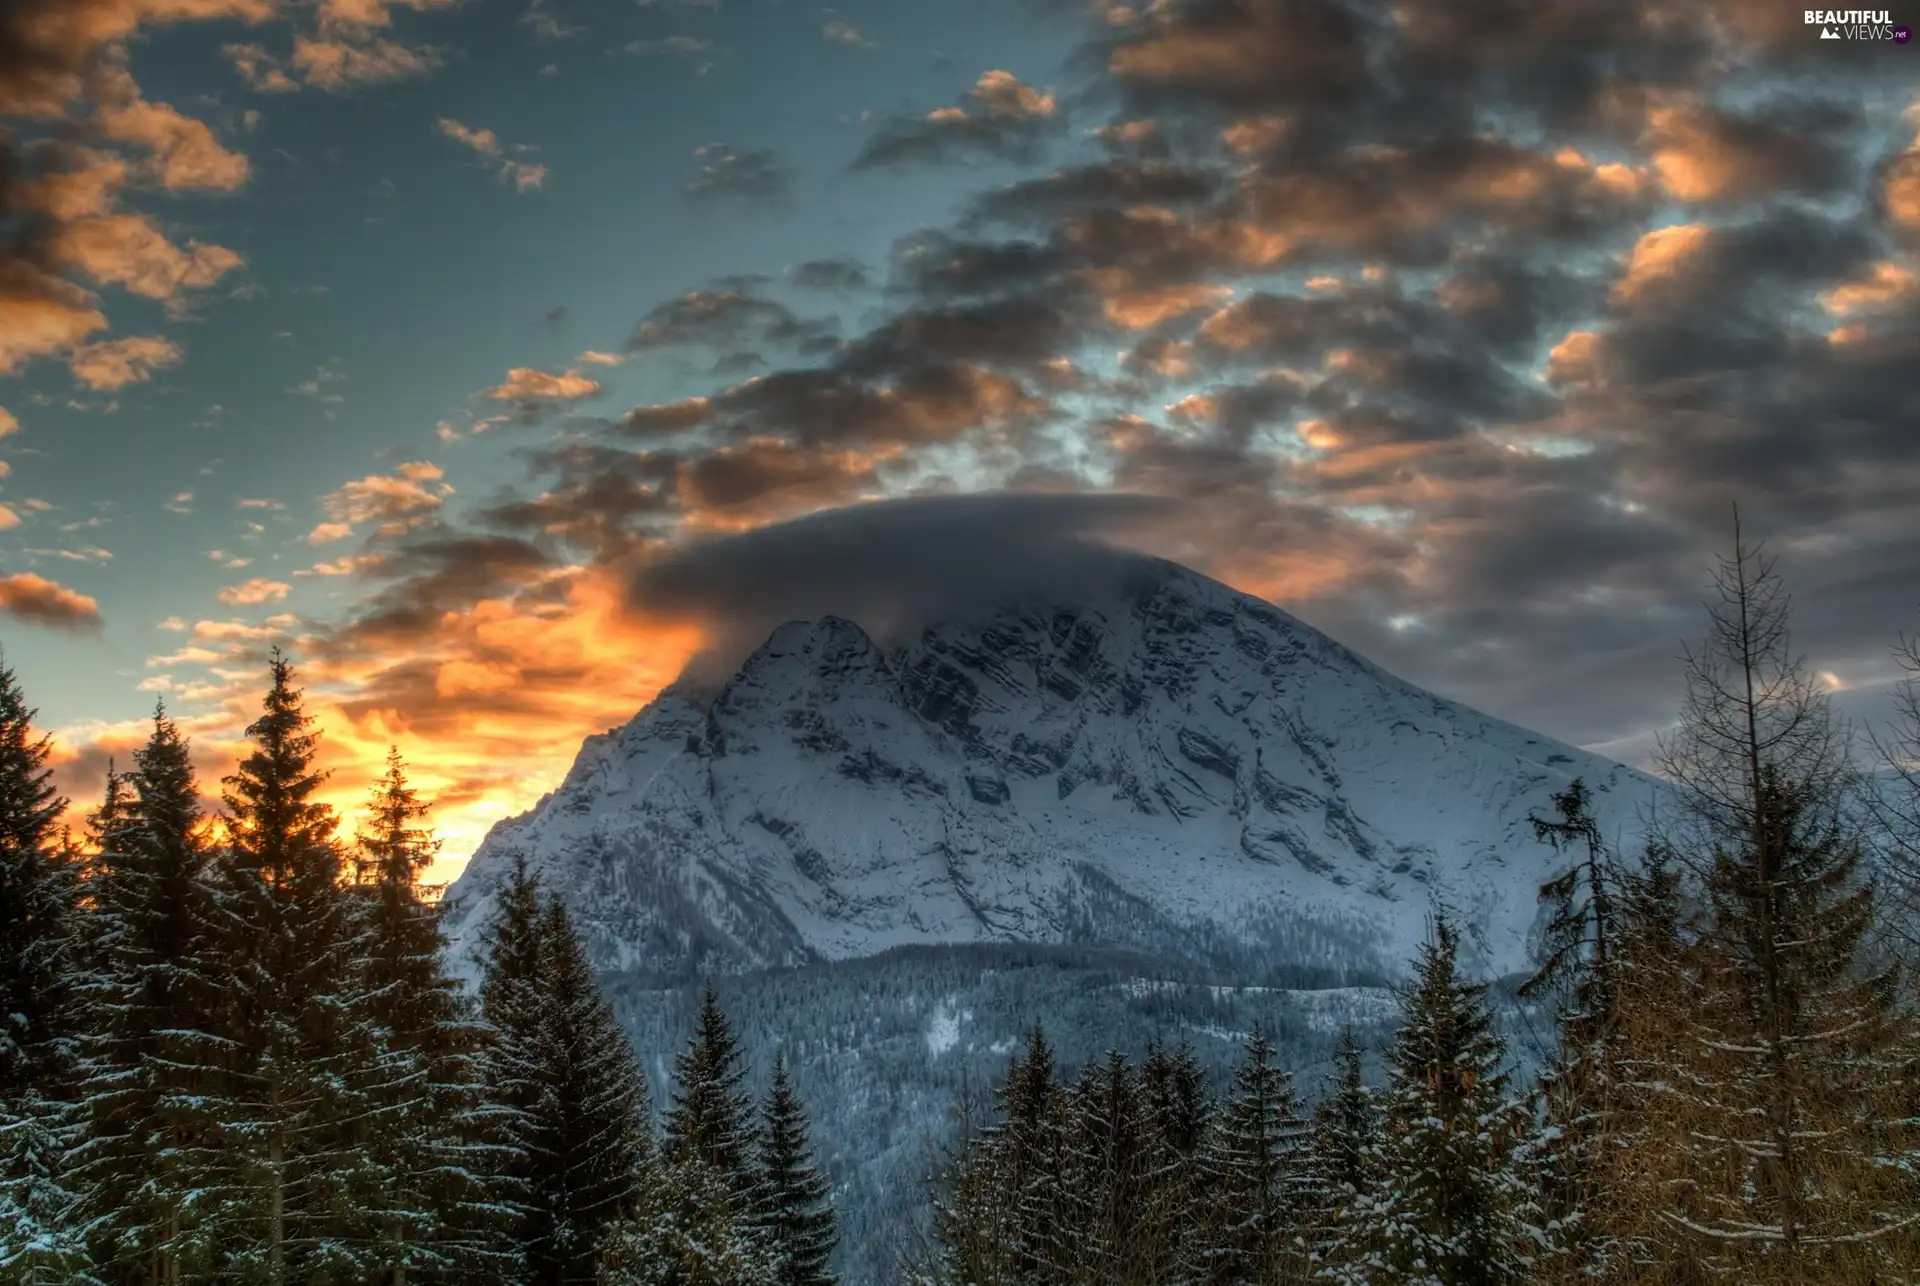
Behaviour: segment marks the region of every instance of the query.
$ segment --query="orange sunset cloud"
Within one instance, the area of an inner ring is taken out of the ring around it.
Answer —
[[[326,639],[298,634],[294,617],[280,615],[261,625],[211,620],[196,622],[189,647],[147,662],[168,672],[146,686],[172,705],[212,700],[214,710],[176,710],[181,728],[192,738],[203,797],[218,799],[220,780],[245,752],[244,727],[256,717],[266,682],[265,650],[276,643],[287,648],[322,739],[319,766],[330,775],[320,796],[342,819],[349,836],[389,750],[397,745],[422,796],[435,803],[432,821],[445,844],[441,859],[424,877],[435,884],[452,880],[490,825],[533,805],[564,776],[583,739],[636,712],[677,676],[708,636],[698,622],[640,620],[625,608],[614,571],[571,569],[538,605],[493,598],[445,615],[430,636],[387,651],[373,646],[334,657]],[[55,729],[57,781],[70,798],[67,823],[79,830],[98,799],[109,760],[124,768],[151,728],[145,717]],[[57,587],[30,577],[15,598],[52,603]],[[174,676],[189,667],[206,671],[205,683],[178,682]],[[63,600],[48,610],[82,610]]]

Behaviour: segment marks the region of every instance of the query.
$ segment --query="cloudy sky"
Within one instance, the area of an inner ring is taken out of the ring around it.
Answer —
[[[743,569],[782,566],[780,611],[870,604],[1100,538],[1170,556],[1273,600],[1417,682],[1551,734],[1634,757],[1674,709],[1677,653],[1736,499],[1796,588],[1800,642],[1835,690],[1869,693],[1894,677],[1888,645],[1920,612],[1920,45],[1830,39],[1779,0],[1250,0],[861,2],[831,9],[785,0],[10,0],[0,18],[0,641],[59,742],[64,782],[85,801],[163,696],[216,776],[257,698],[266,647],[289,646],[323,715],[337,803],[350,810],[391,742],[440,802],[451,873],[487,823],[555,784],[583,735],[622,721],[699,650],[766,607],[742,601]]]

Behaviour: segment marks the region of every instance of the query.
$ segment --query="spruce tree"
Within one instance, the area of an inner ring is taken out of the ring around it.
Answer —
[[[361,1171],[357,1197],[375,1245],[369,1259],[394,1286],[432,1274],[457,1278],[496,1268],[494,1243],[501,1232],[489,1166],[479,1066],[480,1030],[469,1014],[470,1005],[444,970],[438,906],[423,898],[418,879],[440,847],[424,820],[429,810],[409,782],[396,749],[374,791],[357,842],[354,865],[360,916],[361,1017],[374,1034],[380,1051],[361,1087],[369,1111],[358,1124],[356,1149]]]
[[[1535,1239],[1528,1220],[1531,1199],[1514,1157],[1527,1132],[1526,1104],[1510,1094],[1502,1045],[1488,1012],[1484,987],[1460,981],[1456,968],[1457,935],[1442,919],[1421,949],[1414,985],[1403,997],[1404,1022],[1392,1048],[1390,1085],[1384,1102],[1381,1163],[1363,1212],[1364,1242],[1330,1275],[1349,1286],[1498,1286],[1526,1281]]]
[[[209,1272],[217,1255],[192,1206],[218,1143],[209,1107],[222,1094],[221,979],[204,822],[187,742],[163,708],[157,708],[148,742],[135,754],[135,772],[124,777],[110,772],[106,800],[90,821],[96,854],[88,887],[90,964],[82,990],[84,1023],[73,1172],[100,1275],[114,1281],[165,1283]]]
[[[1691,1129],[1693,1093],[1673,1076],[1686,1060],[1694,1039],[1689,992],[1701,972],[1697,917],[1673,852],[1663,841],[1651,841],[1636,869],[1622,870],[1615,948],[1615,1107],[1610,1126],[1586,1156],[1590,1177],[1583,1207],[1576,1212],[1575,1237],[1558,1236],[1547,1281],[1629,1281],[1646,1286],[1693,1286],[1702,1280],[1700,1261],[1664,1216],[1680,1194],[1694,1191],[1690,1150],[1682,1141]]]
[[[50,738],[34,734],[34,715],[12,670],[0,666],[0,1280],[46,1282],[74,1280],[83,1261],[73,1227],[74,1201],[64,1170],[65,1135],[61,1125],[75,1051],[75,977],[79,966],[78,868],[73,847],[56,834],[56,824],[67,803],[54,789],[49,768]]]
[[[1364,1082],[1363,1053],[1350,1027],[1343,1027],[1336,1050],[1335,1069],[1326,1094],[1315,1110],[1310,1139],[1311,1164],[1316,1177],[1317,1201],[1311,1228],[1314,1258],[1322,1268],[1344,1265],[1360,1249],[1355,1240],[1364,1236],[1365,1225],[1359,1216],[1373,1182],[1382,1141],[1379,1109],[1375,1092]]]
[[[770,1088],[761,1102],[755,1197],[757,1226],[777,1260],[776,1286],[832,1286],[838,1280],[828,1267],[837,1241],[835,1215],[829,1200],[829,1185],[816,1166],[809,1141],[805,1111],[792,1085],[783,1055],[776,1057]]]
[[[1883,728],[1869,733],[1882,788],[1868,793],[1867,802],[1884,840],[1880,857],[1884,872],[1885,928],[1909,960],[1920,950],[1920,635],[1901,636],[1893,648],[1895,662],[1905,676],[1893,687],[1894,713]]]
[[[103,1280],[93,1275],[77,1215],[77,1197],[71,1186],[65,1165],[70,1139],[60,1124],[66,1105],[43,1098],[37,1087],[8,1102],[7,1112],[0,1119],[0,1282],[8,1286],[90,1286]]]
[[[1520,998],[1554,997],[1558,1047],[1540,1085],[1547,1130],[1536,1164],[1544,1218],[1564,1271],[1577,1274],[1597,1268],[1606,1255],[1605,1240],[1589,1214],[1599,1196],[1597,1152],[1614,1145],[1621,1106],[1616,1063],[1619,1045],[1617,951],[1621,873],[1603,839],[1584,780],[1577,778],[1553,798],[1558,817],[1529,819],[1536,838],[1577,855],[1575,865],[1540,889],[1540,900],[1553,908],[1546,927],[1546,958],[1519,990]]]
[[[1153,1283],[1193,1279],[1197,1257],[1203,1248],[1196,1234],[1204,1209],[1205,1189],[1194,1180],[1211,1125],[1213,1106],[1208,1095],[1205,1074],[1191,1045],[1183,1043],[1171,1052],[1155,1041],[1147,1050],[1140,1072],[1147,1204],[1136,1243],[1141,1263],[1141,1280]]]
[[[1012,1220],[1010,1249],[1017,1281],[1045,1283],[1068,1272],[1062,1234],[1069,1206],[1065,1185],[1066,1103],[1064,1089],[1057,1077],[1053,1051],[1038,1025],[1031,1030],[1022,1057],[1011,1066],[1001,1094],[1000,1121],[990,1140],[1010,1210]]]
[[[779,1261],[771,1245],[754,1224],[752,1213],[732,1180],[696,1154],[671,1162],[657,1158],[640,1183],[638,1207],[632,1216],[610,1225],[603,1234],[599,1250],[600,1286],[768,1286],[778,1280]]]
[[[1288,1073],[1277,1064],[1273,1044],[1257,1033],[1247,1040],[1233,1090],[1218,1109],[1200,1164],[1208,1199],[1198,1266],[1202,1282],[1224,1286],[1256,1286],[1299,1280],[1307,1267],[1303,1232],[1313,1205],[1313,1179],[1307,1146],[1307,1129]]]
[[[954,1140],[942,1157],[930,1184],[931,1214],[929,1237],[908,1252],[905,1274],[911,1286],[998,1286],[1015,1281],[1012,1250],[1013,1204],[1002,1182],[1001,1156],[992,1145],[993,1132],[982,1124],[986,1113],[964,1080],[955,1103]]]
[[[262,715],[246,729],[254,748],[225,783],[227,841],[222,870],[223,951],[231,973],[226,1014],[230,1057],[223,1152],[230,1167],[221,1219],[235,1245],[234,1274],[271,1285],[351,1277],[364,1272],[365,1230],[354,1200],[360,1167],[355,1126],[368,1109],[357,1092],[370,1056],[369,1035],[356,1013],[355,920],[342,881],[342,858],[331,809],[313,799],[325,776],[313,767],[318,741],[287,660],[276,651]]]
[[[934,1264],[919,1266],[918,1277],[947,1286],[1044,1286],[1076,1280],[1074,1218],[1078,1204],[1066,1191],[1070,1149],[1067,1095],[1057,1079],[1053,1051],[1038,1026],[1031,1031],[994,1092],[997,1120],[976,1132],[971,1129],[971,1103],[961,1100],[967,1124],[960,1151],[942,1176],[933,1229],[938,1246]]]
[[[0,1114],[21,1107],[29,1090],[49,1091],[71,1051],[71,987],[76,939],[77,878],[56,836],[56,823],[68,803],[54,788],[49,766],[50,737],[35,734],[32,711],[11,668],[0,667]]]
[[[496,913],[487,933],[485,966],[480,991],[483,1031],[480,1067],[484,1093],[479,1122],[489,1158],[485,1174],[500,1203],[513,1212],[506,1240],[510,1254],[522,1263],[530,1253],[535,1218],[528,1191],[535,1161],[533,1131],[542,1096],[541,1049],[544,1015],[541,925],[542,902],[537,879],[528,872],[524,859],[517,856],[509,878],[496,895]]]
[[[741,1089],[745,1076],[738,1039],[712,988],[705,989],[693,1037],[675,1062],[676,1087],[671,1108],[664,1121],[668,1152],[675,1163],[696,1157],[736,1186],[744,1197],[751,1191],[752,1105]]]
[[[528,1281],[535,1286],[558,1286],[595,1280],[598,1246],[606,1227],[636,1212],[642,1176],[652,1170],[653,1152],[644,1084],[627,1038],[598,990],[597,981],[562,903],[549,901],[540,920],[542,1023],[536,1047],[539,1093],[528,1134],[531,1157],[525,1200],[533,1215],[528,1245]]]

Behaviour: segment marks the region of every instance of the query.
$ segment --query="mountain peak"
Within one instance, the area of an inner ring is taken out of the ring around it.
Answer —
[[[884,650],[860,624],[836,615],[780,625],[707,702],[691,688],[670,689],[612,740],[590,740],[564,787],[532,813],[494,828],[447,899],[455,938],[472,939],[512,854],[523,853],[575,909],[600,963],[713,970],[865,955],[900,944],[985,941],[1088,942],[1215,959],[1221,951],[1360,951],[1399,961],[1436,907],[1463,919],[1492,969],[1523,969],[1537,916],[1535,889],[1561,862],[1526,824],[1574,774],[1589,780],[1604,824],[1631,830],[1650,779],[1403,683],[1278,608],[1168,562],[1136,558],[1076,599],[1026,597],[931,624]]]

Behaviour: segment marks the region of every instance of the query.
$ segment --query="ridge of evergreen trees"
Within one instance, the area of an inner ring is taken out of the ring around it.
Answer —
[[[804,1111],[782,1059],[776,1061],[771,1085],[754,1121],[751,1102],[740,1089],[745,1076],[738,1039],[711,987],[704,994],[694,1033],[676,1062],[677,1080],[664,1138],[632,1214],[610,1226],[601,1238],[600,1263],[605,1286],[783,1286],[787,1283],[821,1285],[836,1280],[828,1265],[837,1239],[827,1189],[808,1144]]]
[[[349,846],[320,798],[319,739],[288,661],[276,652],[250,750],[224,782],[222,814],[204,812],[185,735],[162,706],[130,772],[110,771],[81,846],[57,824],[66,803],[52,790],[48,751],[11,671],[0,670],[0,989],[8,1007],[0,1036],[0,1282],[8,1286],[355,1286],[462,1283],[508,1286],[827,1286],[836,1237],[828,1187],[811,1152],[805,1112],[783,1059],[755,1119],[739,1039],[711,994],[681,1063],[666,1157],[650,1123],[646,1084],[565,910],[521,867],[503,890],[477,1004],[447,976],[439,911],[419,884],[439,845],[396,751]]]
[[[967,1135],[936,1184],[932,1242],[907,1265],[909,1280],[927,1285],[1062,1286],[1301,1282],[1310,1270],[1312,1217],[1320,1202],[1320,1185],[1298,1099],[1271,1043],[1257,1035],[1248,1039],[1232,1090],[1219,1102],[1212,1101],[1191,1048],[1150,1045],[1138,1069],[1119,1051],[1081,1070],[1070,1086],[1062,1086],[1046,1036],[1035,1028],[995,1089],[996,1120]]]

